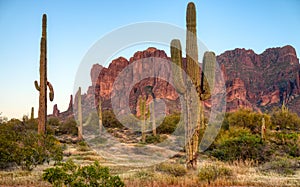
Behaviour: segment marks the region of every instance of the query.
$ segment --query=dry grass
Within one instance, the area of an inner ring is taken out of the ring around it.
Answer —
[[[150,187],[162,187],[166,186],[181,187],[191,187],[222,186],[258,186],[275,187],[288,186],[295,187],[300,186],[300,169],[296,175],[290,176],[284,176],[277,174],[272,173],[264,174],[260,172],[256,166],[258,165],[252,161],[237,161],[230,164],[216,161],[206,160],[199,163],[199,169],[205,165],[215,165],[219,167],[223,167],[228,168],[232,171],[232,177],[224,177],[218,178],[214,181],[209,184],[205,181],[199,180],[198,175],[198,171],[189,171],[185,176],[177,177],[168,174],[155,171],[156,170],[152,168],[138,171],[134,174],[123,176],[120,177],[124,180],[126,186],[131,187],[141,186]]]
[[[189,171],[182,176],[176,176],[163,170],[158,170],[160,165],[143,168],[119,166],[107,161],[99,156],[95,152],[89,151],[79,151],[73,146],[68,149],[71,155],[63,159],[73,158],[76,163],[86,165],[84,164],[89,164],[96,160],[98,160],[101,164],[110,168],[112,174],[118,174],[125,183],[126,186],[131,187],[143,186],[146,187],[164,187],[168,186],[177,187],[195,187],[218,186],[273,186],[278,187],[283,186],[300,187],[300,167],[295,173],[295,175],[290,175],[286,176],[270,172],[261,172],[259,169],[258,164],[252,161],[236,161],[232,163],[225,163],[210,159],[202,155],[199,160],[198,170]],[[45,182],[41,178],[43,170],[54,165],[53,164],[39,166],[30,172],[17,169],[13,171],[0,171],[0,186],[52,186]],[[228,168],[232,173],[230,177],[220,177],[208,184],[207,181],[199,180],[198,173],[200,168],[206,165],[213,165],[222,168]],[[167,164],[175,166],[182,162],[183,158],[179,157],[169,161]]]
[[[12,171],[0,171],[0,186],[42,186],[44,187],[51,186],[50,184],[42,180],[41,175],[43,169],[49,167],[48,165],[41,165],[43,166],[39,166],[32,171],[23,171],[19,169]]]

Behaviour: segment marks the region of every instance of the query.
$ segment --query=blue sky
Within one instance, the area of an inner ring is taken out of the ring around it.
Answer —
[[[146,1],[136,0],[119,1],[115,0],[106,1],[102,0],[95,1],[71,0],[45,0],[41,1],[29,0],[0,0],[0,82],[1,86],[0,99],[0,112],[5,116],[19,118],[30,113],[30,109],[34,105],[37,116],[38,104],[38,92],[34,89],[33,81],[39,79],[39,45],[41,33],[41,18],[43,13],[47,13],[48,17],[48,80],[53,84],[55,91],[55,99],[53,103],[48,103],[48,113],[52,112],[53,104],[57,103],[60,110],[63,111],[68,107],[69,95],[73,93],[74,80],[79,64],[90,47],[98,40],[113,30],[129,24],[147,21],[154,21],[167,23],[185,28],[185,16],[186,6],[189,1],[159,0]],[[209,49],[215,51],[217,55],[229,49],[240,48],[252,49],[257,53],[262,53],[266,48],[283,46],[288,44],[294,46],[299,54],[300,48],[300,1],[296,0],[200,0],[195,2],[197,9],[198,36],[206,45]]]

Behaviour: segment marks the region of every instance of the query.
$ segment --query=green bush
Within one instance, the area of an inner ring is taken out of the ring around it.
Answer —
[[[96,160],[92,165],[82,166],[76,165],[72,160],[68,160],[66,163],[62,163],[58,166],[44,170],[43,176],[43,180],[47,181],[55,186],[62,186],[64,185],[72,187],[76,187],[80,186],[89,187],[89,186],[94,187],[94,186],[101,187],[122,187],[125,185],[118,176],[112,176],[109,172],[108,167],[100,166]]]
[[[273,171],[282,175],[294,175],[297,168],[299,168],[299,164],[297,160],[289,159],[285,157],[277,157],[279,158],[275,158],[275,160],[273,160],[264,164],[261,168],[261,170],[265,172],[268,171]]]
[[[60,123],[59,119],[55,117],[52,117],[47,120],[47,125],[52,126],[59,126],[60,124]]]
[[[233,176],[233,173],[231,169],[221,165],[217,166],[217,165],[208,164],[206,165],[205,165],[199,169],[198,177],[200,181],[207,181],[208,185],[209,184],[217,179],[222,178],[228,178]]]
[[[269,127],[271,124],[270,116],[266,114],[262,114],[255,112],[252,111],[248,109],[241,109],[237,111],[229,113],[226,114],[222,125],[223,129],[227,130],[231,128],[241,127],[250,129],[252,133],[260,133],[262,122],[262,118],[264,118],[266,127]]]
[[[172,114],[167,116],[166,116],[163,121],[162,124],[157,127],[157,132],[161,134],[169,134],[173,133],[176,129],[178,124],[179,124],[180,119],[180,115],[178,114]]]
[[[112,112],[114,111],[109,110],[105,110],[102,112],[103,122],[103,126],[107,128],[109,127],[110,128],[122,128],[123,126],[117,119],[114,113]]]
[[[176,177],[180,176],[184,176],[187,172],[187,170],[184,165],[179,164],[171,163],[173,164],[169,163],[161,163],[163,164],[159,164],[156,168],[157,172],[158,171],[172,175]]]
[[[281,131],[273,133],[273,140],[276,145],[279,145],[277,149],[279,149],[276,151],[279,151],[293,157],[299,157],[300,155],[300,134],[296,133],[288,132],[279,132]]]
[[[67,134],[71,135],[76,136],[78,135],[78,131],[77,124],[75,120],[76,119],[70,118],[72,119],[69,119],[61,124],[59,127],[58,135],[61,134]]]
[[[81,141],[77,143],[78,147],[77,150],[80,151],[84,151],[82,152],[86,151],[90,151],[91,150],[88,145],[85,141]]]
[[[271,128],[274,129],[279,128],[279,130],[300,130],[300,120],[299,116],[295,113],[290,112],[287,110],[274,110],[271,115],[271,121],[272,123]]]
[[[236,129],[225,133],[219,137],[217,141],[214,144],[214,148],[211,153],[212,155],[220,160],[224,161],[245,160],[254,160],[262,162],[263,161],[267,160],[269,157],[269,153],[265,153],[264,147],[265,145],[263,144],[259,135],[254,135],[249,132],[246,131],[248,130],[240,129]]]
[[[20,166],[22,169],[31,170],[37,165],[52,160],[58,162],[62,160],[62,147],[59,142],[50,134],[45,135],[45,137],[41,137],[37,135],[37,131],[33,126],[35,123],[35,121],[30,120],[23,122],[13,119],[0,126],[0,168],[5,168],[13,166]],[[38,141],[43,142],[43,146],[38,146]]]
[[[160,136],[162,135],[157,135],[155,136],[151,134],[152,135],[147,135],[146,138],[146,143],[151,144],[155,144],[163,142],[167,137],[163,136],[165,135]]]

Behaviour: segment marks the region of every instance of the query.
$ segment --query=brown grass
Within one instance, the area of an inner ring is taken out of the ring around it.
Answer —
[[[284,176],[277,173],[267,172],[260,172],[258,164],[250,160],[244,161],[236,161],[232,163],[225,163],[214,160],[204,156],[200,156],[198,167],[200,168],[196,170],[189,171],[182,176],[177,176],[164,170],[158,170],[160,165],[144,168],[136,168],[116,165],[107,161],[91,151],[85,152],[80,152],[72,147],[70,156],[64,159],[73,158],[76,163],[85,165],[91,163],[95,160],[99,160],[101,164],[110,168],[112,174],[118,174],[128,187],[138,187],[142,186],[147,187],[164,187],[168,186],[175,187],[196,187],[219,186],[270,186],[278,187],[283,186],[300,187],[300,169],[296,170],[295,175]],[[44,182],[41,177],[44,169],[53,166],[53,163],[49,165],[42,165],[35,168],[30,172],[18,169],[11,171],[0,171],[0,186],[52,186],[48,183]],[[218,178],[210,184],[205,181],[198,180],[198,172],[201,167],[207,165],[214,165],[221,168],[224,167],[230,169],[232,176]],[[166,163],[169,165],[179,165],[181,158],[177,158]]]

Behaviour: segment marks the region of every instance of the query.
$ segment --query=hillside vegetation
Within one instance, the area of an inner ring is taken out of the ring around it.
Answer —
[[[45,146],[38,146],[37,125],[36,119],[30,120],[25,117],[22,121],[14,119],[7,121],[1,119],[0,130],[0,165],[1,169],[0,176],[0,185],[50,185],[59,186],[63,184],[70,186],[77,184],[84,186],[92,186],[93,182],[101,180],[105,184],[113,186],[157,186],[195,186],[218,185],[286,186],[297,186],[300,182],[300,119],[296,114],[289,112],[285,107],[271,112],[262,114],[244,109],[231,113],[226,114],[220,131],[217,137],[210,147],[204,153],[200,153],[197,170],[186,170],[184,163],[184,149],[172,158],[158,165],[143,168],[135,167],[122,167],[108,162],[91,149],[84,141],[78,141],[76,122],[72,120],[61,122],[55,118],[48,119]],[[173,114],[166,117],[162,124],[157,127],[157,135],[146,134],[146,144],[155,144],[163,141],[177,128],[177,124],[180,118],[180,114]],[[124,128],[115,118],[112,112],[105,111],[103,117],[105,127],[108,133],[117,134],[120,139],[124,138],[124,143],[134,137],[136,144],[140,144],[141,139],[139,134],[131,133],[125,133]],[[95,125],[98,120],[91,119],[88,125]],[[200,136],[201,136],[205,129],[201,129]],[[68,176],[66,181],[61,176]],[[264,123],[265,130],[261,129]]]

